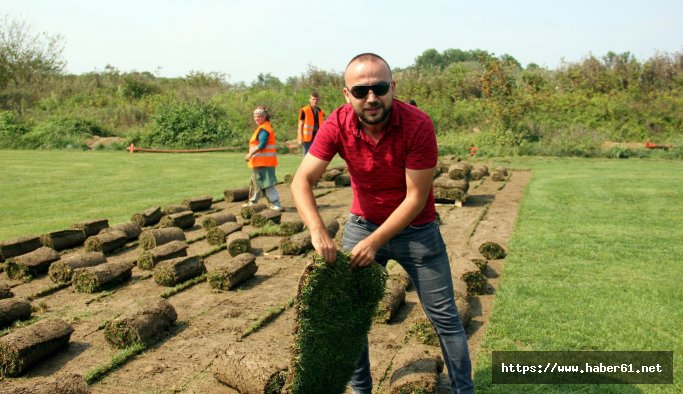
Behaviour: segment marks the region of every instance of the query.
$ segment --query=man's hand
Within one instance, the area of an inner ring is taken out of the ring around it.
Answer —
[[[369,265],[374,262],[378,248],[373,244],[372,240],[368,237],[358,242],[352,250],[351,253],[350,265],[352,268],[357,267],[364,267]]]
[[[329,235],[327,229],[323,227],[323,228],[317,231],[311,231],[311,238],[312,244],[314,248],[318,253],[328,264],[333,264],[336,260],[336,256],[337,250],[336,246],[334,242]]]

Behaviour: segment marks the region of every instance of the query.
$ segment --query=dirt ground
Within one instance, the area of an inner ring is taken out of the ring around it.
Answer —
[[[170,335],[90,387],[92,393],[237,393],[213,378],[212,367],[221,348],[238,342],[241,335],[270,308],[283,306],[295,295],[298,279],[307,261],[303,256],[282,256],[279,249],[280,237],[260,236],[251,240],[257,256],[258,270],[254,277],[233,291],[219,291],[211,289],[206,281],[168,298],[178,314],[177,326]],[[11,392],[14,387],[48,379],[56,374],[69,373],[84,375],[93,368],[107,364],[118,351],[105,342],[102,328],[103,323],[122,314],[147,299],[155,298],[168,289],[156,284],[148,272],[135,267],[130,280],[114,288],[112,293],[107,295],[77,293],[71,286],[32,301],[39,310],[34,315],[61,318],[71,323],[75,330],[69,346],[31,369],[21,377],[0,379],[0,393]],[[489,179],[471,182],[468,200],[461,206],[438,206],[442,222],[441,229],[454,266],[464,259],[482,258],[477,249],[482,242],[493,240],[505,246],[512,230],[523,191],[531,178],[529,171],[513,171],[507,182],[494,182]],[[375,324],[369,337],[375,392],[386,392],[391,374],[391,361],[403,344],[411,323],[423,315],[414,289],[410,288],[398,315],[387,324]],[[475,365],[478,350],[495,300],[495,291],[502,277],[504,260],[490,260],[488,274],[490,294],[468,297],[473,317],[467,328],[471,356]],[[268,356],[268,352],[286,353],[291,345],[295,309],[289,308],[272,322],[241,341],[240,345]],[[317,201],[324,218],[337,218],[342,225],[347,217],[351,199],[351,189],[329,186],[316,189]],[[8,280],[2,273],[2,280],[11,285],[15,297],[26,297],[53,284],[47,276],[25,283]],[[286,209],[282,220],[297,217],[287,186],[278,185]],[[140,251],[134,244],[107,258],[111,261],[136,257]],[[189,254],[200,254],[213,248],[204,240],[190,244]],[[206,258],[207,269],[230,256],[226,250]],[[220,202],[212,206],[239,215],[241,204]],[[198,225],[185,232],[188,240],[202,235],[206,232]],[[446,372],[441,375],[441,392],[448,393]],[[250,232],[255,228],[245,225],[245,231]]]

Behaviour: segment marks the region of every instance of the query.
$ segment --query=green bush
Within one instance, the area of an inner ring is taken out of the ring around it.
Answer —
[[[152,117],[152,124],[150,132],[139,134],[139,143],[148,148],[198,148],[222,146],[235,144],[238,138],[238,134],[233,126],[234,122],[228,117],[225,109],[212,103],[204,103],[198,100],[189,103],[166,97],[158,101]]]
[[[12,111],[0,111],[0,148],[6,149],[21,148],[21,141],[23,137],[29,130],[29,129],[24,123],[20,121]]]
[[[40,123],[30,131],[24,135],[21,143],[23,148],[36,149],[83,149],[87,148],[85,141],[94,136],[110,136],[109,132],[98,125],[91,121],[75,117],[57,116]]]

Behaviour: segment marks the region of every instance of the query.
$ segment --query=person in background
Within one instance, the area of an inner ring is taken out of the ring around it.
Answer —
[[[310,94],[309,101],[309,105],[300,108],[299,113],[297,135],[298,144],[303,147],[303,154],[305,155],[309,150],[319,128],[322,124],[324,119],[324,112],[318,106],[320,99],[319,93],[314,91]]]
[[[448,254],[437,223],[432,183],[438,152],[434,126],[428,115],[413,106],[394,99],[396,91],[390,68],[384,59],[374,53],[363,53],[353,58],[345,68],[343,93],[347,103],[332,112],[319,131],[315,143],[304,157],[292,181],[291,189],[298,212],[310,232],[314,249],[330,264],[336,260],[337,250],[316,207],[312,189],[336,154],[345,160],[352,180],[353,201],[343,235],[342,248],[351,251],[350,266],[360,268],[376,262],[385,266],[389,259],[395,260],[406,270],[415,286],[423,308],[436,329],[453,393],[474,393],[466,334],[456,306]],[[371,393],[373,387],[368,346],[360,356],[350,385],[357,394]]]
[[[278,164],[277,155],[276,136],[270,122],[270,118],[267,109],[262,106],[254,108],[253,115],[253,119],[257,126],[249,141],[249,149],[244,158],[248,163],[248,167],[252,169],[251,189],[253,193],[250,197],[249,202],[244,205],[254,205],[264,195],[271,205],[271,209],[281,211],[285,211],[280,202],[280,196],[275,186],[277,182],[275,170]]]

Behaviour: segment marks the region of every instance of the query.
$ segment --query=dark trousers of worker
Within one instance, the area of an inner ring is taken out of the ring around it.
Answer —
[[[456,307],[448,255],[437,222],[433,222],[420,226],[408,226],[377,251],[376,261],[384,266],[391,259],[396,260],[408,273],[416,289],[418,296],[427,316],[434,326],[437,333],[445,363],[447,367],[452,391],[456,393],[474,393],[474,388],[471,373],[471,364],[465,331]],[[351,251],[355,245],[377,229],[378,225],[352,214],[346,224],[342,243],[344,250]],[[351,381],[351,388],[358,394],[368,394],[372,392],[372,383],[368,345],[365,349],[359,360]]]

